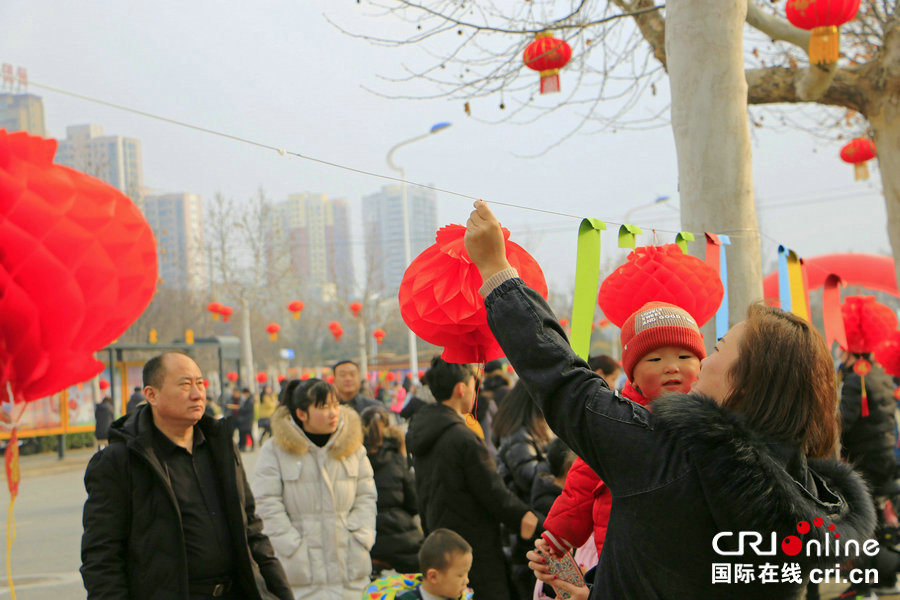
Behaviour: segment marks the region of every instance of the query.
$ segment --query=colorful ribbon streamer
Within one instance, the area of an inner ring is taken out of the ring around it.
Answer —
[[[716,339],[723,337],[729,329],[729,303],[727,265],[725,245],[730,245],[730,239],[728,235],[706,232],[705,236],[707,241],[705,262],[718,272],[723,286],[723,296],[721,304],[716,313]]]
[[[787,257],[787,267],[791,300],[791,312],[809,322],[809,311],[802,264],[802,260],[798,256],[793,250],[788,250]]]
[[[644,233],[638,226],[630,224],[624,224],[619,228],[618,239],[618,248],[629,248],[634,249],[636,245],[636,235]]]
[[[846,334],[841,309],[840,288],[843,284],[841,278],[833,273],[826,277],[823,292],[823,315],[825,338],[826,343],[830,349],[835,341],[843,348],[847,348]]]
[[[780,309],[787,311],[792,312],[790,282],[788,268],[788,256],[789,250],[781,244],[778,248],[778,281]]]
[[[576,272],[571,323],[570,343],[576,354],[587,362],[589,354],[591,331],[600,277],[601,231],[607,228],[606,223],[597,219],[586,218],[581,221],[578,234]]]
[[[695,241],[695,237],[693,233],[686,231],[682,231],[677,234],[675,243],[680,247],[683,253],[688,254],[688,242]]]

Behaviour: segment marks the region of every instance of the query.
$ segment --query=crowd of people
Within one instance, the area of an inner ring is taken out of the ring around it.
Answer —
[[[683,308],[659,301],[645,304],[621,326],[621,362],[602,355],[584,361],[571,350],[559,322],[542,298],[524,284],[506,260],[499,224],[484,204],[477,202],[466,233],[466,248],[482,276],[488,322],[514,370],[497,360],[481,368],[433,359],[419,388],[405,381],[402,398],[377,399],[351,359],[333,365],[334,384],[318,379],[286,380],[277,396],[267,387],[258,400],[236,386],[224,407],[231,420],[209,416],[199,367],[188,357],[171,351],[149,361],[144,369],[144,402],[107,427],[107,444],[86,469],[82,575],[90,598],[261,598],[343,600],[364,598],[514,600],[557,598],[819,598],[813,571],[838,565],[878,573],[877,581],[852,582],[844,597],[870,599],[895,588],[900,556],[892,547],[897,524],[890,509],[898,497],[894,389],[897,385],[874,362],[861,376],[857,361],[872,362],[872,348],[850,337],[837,372],[823,339],[808,322],[779,309],[757,305],[707,352],[696,320]],[[744,572],[759,573],[781,560],[796,566],[796,574],[716,581],[716,566],[738,562]],[[808,547],[842,541],[830,554],[794,552],[786,543],[793,538]],[[254,470],[245,477],[240,451],[259,450]],[[850,554],[849,548],[873,539],[878,552]],[[752,553],[737,532],[760,535]],[[758,548],[770,535],[780,544],[769,553]]]

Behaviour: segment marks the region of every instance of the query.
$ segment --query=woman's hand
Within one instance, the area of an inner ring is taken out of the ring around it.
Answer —
[[[557,592],[558,598],[561,594],[558,592],[563,591],[568,592],[571,596],[571,600],[587,600],[590,594],[590,590],[586,585],[579,587],[565,581],[557,579],[554,579],[550,584]]]
[[[487,281],[491,276],[498,272],[510,267],[506,257],[505,241],[498,221],[485,202],[479,200],[474,203],[475,210],[469,216],[464,241],[466,250],[473,263],[479,270],[483,281]]]
[[[537,579],[548,584],[554,582],[554,576],[550,574],[550,570],[545,557],[550,554],[549,546],[543,539],[539,538],[535,542],[535,549],[527,552],[526,557],[528,560],[528,566],[534,573]]]

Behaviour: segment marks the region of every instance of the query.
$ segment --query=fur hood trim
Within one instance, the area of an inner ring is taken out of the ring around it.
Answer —
[[[360,418],[356,411],[346,406],[341,406],[341,418],[337,429],[331,437],[325,447],[329,455],[336,459],[343,459],[353,454],[362,444],[363,437]],[[294,422],[287,407],[282,405],[277,408],[271,418],[271,424],[274,443],[289,453],[300,455],[307,454],[312,444],[301,428]]]
[[[873,503],[863,480],[851,467],[835,459],[808,459],[796,448],[764,437],[749,428],[740,414],[719,406],[711,399],[696,395],[679,394],[660,399],[653,404],[653,412],[661,433],[671,437],[687,450],[689,459],[701,473],[701,477],[717,488],[716,497],[733,500],[729,508],[743,530],[774,531],[784,535],[797,535],[797,523],[821,517],[828,524],[834,524],[842,540],[855,539],[861,541],[872,537],[875,524]],[[805,539],[826,540],[825,527],[812,527]]]

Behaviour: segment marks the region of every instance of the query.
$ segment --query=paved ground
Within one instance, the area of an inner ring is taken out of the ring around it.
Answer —
[[[94,451],[90,449],[68,450],[64,459],[60,461],[55,453],[23,456],[20,463],[22,475],[19,494],[14,510],[18,535],[13,545],[11,560],[17,598],[24,600],[63,600],[85,598],[85,593],[78,570],[80,563],[81,512],[86,496],[83,485],[83,471]],[[5,544],[0,543],[0,600],[10,597],[4,565],[6,557]],[[844,589],[845,585],[830,584],[821,586],[822,599],[834,598]],[[241,455],[248,473],[255,467],[257,452]],[[8,494],[0,490],[0,507],[8,506]],[[4,528],[7,511],[5,507],[0,513],[0,528]],[[899,595],[881,595],[881,598],[900,599]],[[5,529],[0,529],[0,539],[5,538]]]

